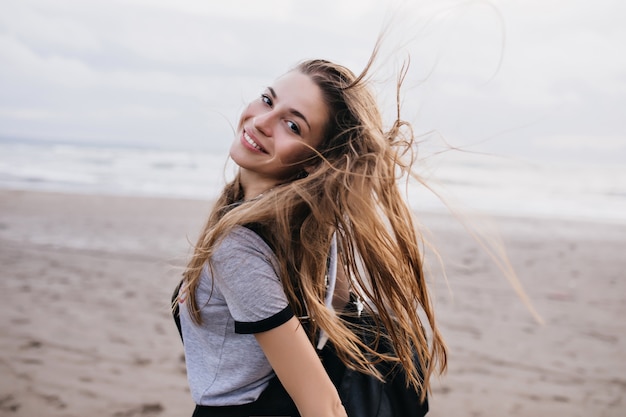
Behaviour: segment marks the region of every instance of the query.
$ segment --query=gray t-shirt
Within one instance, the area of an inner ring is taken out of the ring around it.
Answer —
[[[202,273],[196,294],[197,305],[201,309],[202,325],[198,326],[191,320],[185,302],[180,303],[180,316],[189,384],[193,400],[200,405],[217,406],[245,404],[256,400],[275,374],[253,334],[273,329],[288,321],[293,315],[279,277],[276,257],[264,240],[251,230],[244,227],[237,227],[219,242],[212,259],[212,272],[206,265]]]

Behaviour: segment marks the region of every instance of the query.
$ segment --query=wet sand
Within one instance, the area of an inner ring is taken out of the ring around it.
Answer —
[[[180,341],[170,316],[168,301],[189,252],[189,238],[193,241],[209,209],[209,203],[202,201],[78,195],[0,190],[0,352],[0,416],[190,416],[193,406],[187,387]],[[440,325],[450,347],[449,372],[434,383],[430,416],[626,416],[626,225],[562,221],[551,219],[495,219],[514,268],[545,323],[539,326],[496,266],[467,234],[447,216],[430,213],[421,217],[445,261],[449,289],[433,261],[433,291]]]

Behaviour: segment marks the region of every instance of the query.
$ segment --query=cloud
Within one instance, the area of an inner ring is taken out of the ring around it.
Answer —
[[[0,10],[0,135],[100,138],[112,137],[131,142],[151,142],[192,147],[231,133],[221,114],[234,121],[241,104],[302,58],[323,57],[342,62],[358,72],[365,64],[383,23],[394,18],[381,54],[379,77],[385,81],[376,85],[389,109],[393,110],[393,78],[403,57],[411,53],[412,64],[405,92],[407,115],[423,130],[436,129],[473,140],[535,122],[533,129],[520,132],[537,138],[591,136],[596,125],[602,137],[620,138],[625,129],[620,111],[626,99],[626,55],[621,52],[626,41],[626,27],[622,24],[626,3],[616,0],[602,0],[597,2],[520,0],[495,2],[438,1],[396,2],[391,6],[372,0],[349,0],[309,2],[241,0],[222,2],[180,0],[77,1],[5,0]],[[569,145],[556,140],[555,146]]]
[[[38,84],[50,83],[63,85],[69,88],[78,88],[93,85],[97,80],[95,73],[79,59],[62,57],[57,55],[42,56],[36,53],[23,43],[14,37],[0,34],[0,61],[5,62],[0,71],[4,80],[12,79],[16,81],[32,81]]]
[[[539,137],[532,139],[532,144],[538,148],[553,150],[567,149],[571,151],[596,151],[607,152],[626,151],[626,135],[622,136],[602,136],[598,135],[594,136],[557,135]]]
[[[47,3],[26,0],[22,1],[13,1],[9,0],[2,3],[2,13],[0,13],[0,27],[5,34],[37,44],[71,49],[83,51],[98,49],[99,45],[98,35],[89,26],[85,20],[77,19],[72,15],[61,13],[56,9],[49,10],[45,7]],[[64,4],[63,0],[58,1],[58,5]]]

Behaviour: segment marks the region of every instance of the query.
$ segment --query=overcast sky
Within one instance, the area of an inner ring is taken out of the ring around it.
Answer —
[[[405,56],[411,55],[411,68],[404,96],[406,118],[413,122],[417,133],[437,130],[449,143],[486,151],[530,157],[626,162],[626,1],[612,0],[414,1],[412,6],[389,6],[392,2],[364,0],[341,1],[233,0],[1,0],[0,5],[0,138],[107,144],[181,149],[226,150],[232,138],[230,123],[235,123],[242,105],[301,59],[322,57],[340,62],[357,72],[363,67],[385,22],[392,22],[379,64],[381,100],[386,109],[392,109],[385,95],[393,87],[389,79]]]

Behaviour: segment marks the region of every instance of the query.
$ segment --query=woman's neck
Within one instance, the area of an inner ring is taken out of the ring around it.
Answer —
[[[244,195],[244,200],[246,201],[254,199],[259,197],[271,189],[276,186],[275,181],[269,180],[244,169],[241,169],[240,174],[240,182]]]

